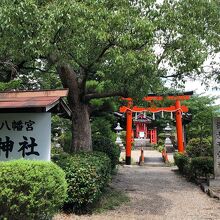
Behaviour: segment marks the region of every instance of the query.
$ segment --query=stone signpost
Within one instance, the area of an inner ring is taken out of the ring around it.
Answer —
[[[213,120],[213,138],[214,156],[214,180],[210,180],[209,185],[212,187],[220,187],[220,117],[215,117]]]

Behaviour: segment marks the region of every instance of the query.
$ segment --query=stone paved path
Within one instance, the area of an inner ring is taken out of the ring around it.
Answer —
[[[144,164],[148,166],[163,166],[165,165],[162,159],[162,154],[159,152],[155,150],[144,150]],[[132,159],[132,164],[138,164],[141,153],[141,150],[133,150],[131,155]],[[169,161],[172,163],[174,163],[173,154],[171,153],[169,153],[168,156]],[[121,155],[121,160],[125,160],[125,152],[122,152]]]
[[[175,167],[156,167],[144,166],[140,167],[135,165],[130,167],[126,167],[120,166],[118,173],[114,178],[111,186],[119,190],[123,190],[130,196],[130,202],[121,206],[116,209],[99,215],[85,216],[61,216],[54,220],[61,219],[67,220],[76,219],[119,219],[144,219],[148,220],[155,219],[157,220],[180,219],[198,220],[203,219],[220,219],[220,201],[209,197],[204,193],[201,190],[197,185],[186,181],[186,179],[178,174]]]

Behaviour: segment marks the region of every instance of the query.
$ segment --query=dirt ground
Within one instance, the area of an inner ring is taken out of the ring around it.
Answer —
[[[126,203],[112,211],[108,211],[104,213],[87,216],[65,215],[57,215],[53,220],[68,220],[77,219],[81,220],[92,219],[96,220],[107,219],[145,219],[149,220],[154,219],[199,219],[220,219],[220,201],[209,197],[209,196],[202,192],[199,186],[189,182],[183,177],[178,174],[175,167],[131,166],[132,167],[120,166],[117,175],[115,176],[111,185],[116,189],[123,190],[130,196],[130,202]]]

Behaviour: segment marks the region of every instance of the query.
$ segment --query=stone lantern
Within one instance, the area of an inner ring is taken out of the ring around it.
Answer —
[[[120,125],[120,123],[117,123],[117,127],[113,129],[117,130],[116,131],[116,135],[117,135],[115,143],[121,147],[123,147],[123,144],[121,138],[120,139],[121,132],[123,129]]]
[[[58,133],[55,133],[55,135],[53,139],[54,143],[55,143],[55,147],[60,148],[61,146],[59,142],[58,143],[59,138],[58,137]]]
[[[169,124],[168,122],[167,125],[164,129],[165,133],[166,140],[165,138],[165,149],[167,153],[170,153],[174,151],[174,148],[170,138],[172,129]]]

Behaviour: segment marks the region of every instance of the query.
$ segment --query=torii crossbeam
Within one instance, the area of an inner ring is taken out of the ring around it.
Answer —
[[[193,92],[186,92],[184,93],[172,95],[156,95],[152,94],[145,97],[142,99],[145,101],[151,102],[155,100],[157,101],[161,101],[166,99],[175,101],[175,105],[167,107],[149,107],[147,108],[143,107],[133,106],[133,99],[131,98],[122,98],[122,99],[127,101],[127,106],[121,106],[120,108],[120,112],[122,113],[126,113],[126,164],[129,165],[131,164],[131,157],[132,135],[132,113],[135,112],[150,112],[154,113],[161,112],[175,112],[176,116],[176,126],[177,136],[178,152],[184,152],[184,140],[183,136],[182,117],[182,112],[188,112],[188,108],[185,106],[181,106],[181,101],[190,99],[191,95],[193,95]]]

